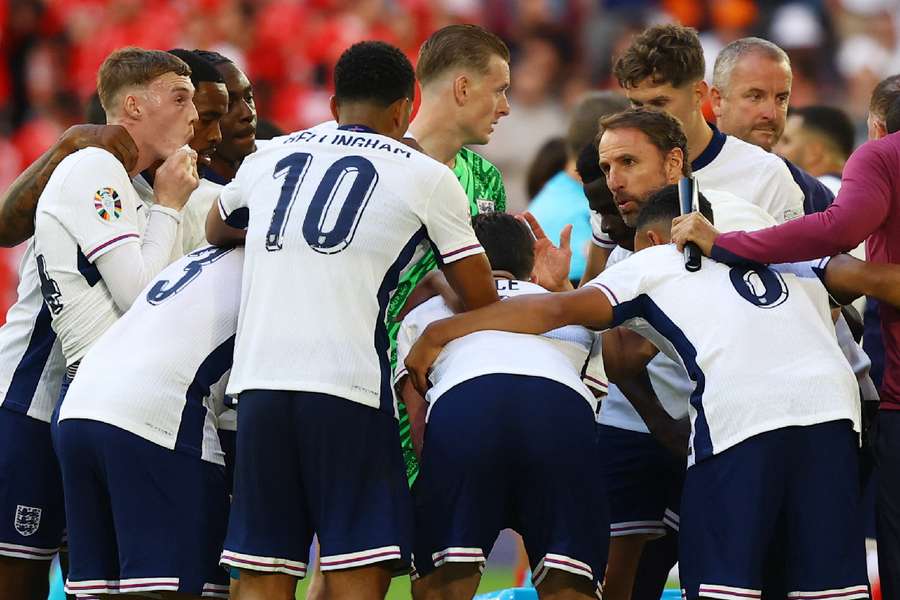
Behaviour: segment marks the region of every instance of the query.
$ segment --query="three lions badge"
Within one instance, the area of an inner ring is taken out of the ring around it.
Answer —
[[[22,536],[27,537],[36,533],[40,525],[42,510],[41,508],[17,505],[14,521],[15,530]]]

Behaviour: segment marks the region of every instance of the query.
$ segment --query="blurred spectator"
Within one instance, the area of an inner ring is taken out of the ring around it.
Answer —
[[[526,185],[526,174],[529,163],[547,139],[561,134],[566,128],[566,117],[559,95],[567,62],[570,58],[569,45],[561,35],[546,30],[529,35],[520,45],[518,53],[512,56],[510,115],[500,121],[496,127],[490,144],[479,150],[502,172],[507,193],[507,211],[520,212],[527,206]]]
[[[853,125],[846,113],[839,109],[826,106],[808,106],[790,111],[782,137],[774,147],[774,151],[818,179],[836,195],[840,187],[842,170],[855,145],[855,134]]]
[[[602,117],[626,109],[629,103],[623,96],[612,92],[593,92],[582,99],[573,111],[565,141],[566,163],[543,187],[529,206],[529,211],[535,216],[549,238],[558,246],[562,230],[568,225],[572,225],[571,245],[572,253],[569,276],[576,287],[584,272],[592,235],[588,203],[584,193],[581,179],[576,169],[576,162],[582,149],[595,140],[599,129],[599,122]]]
[[[526,177],[526,187],[529,203],[536,196],[550,179],[565,167],[567,159],[565,138],[555,137],[546,141],[539,150],[528,167]]]

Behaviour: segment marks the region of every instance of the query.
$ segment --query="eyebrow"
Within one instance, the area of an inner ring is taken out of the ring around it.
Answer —
[[[193,88],[182,84],[179,84],[172,88],[172,93],[178,93],[182,92],[189,93],[191,92]]]

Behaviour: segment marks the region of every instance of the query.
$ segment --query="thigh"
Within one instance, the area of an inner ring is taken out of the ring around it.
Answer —
[[[517,456],[517,484],[513,498],[516,514],[516,528],[522,535],[532,568],[534,582],[537,587],[551,570],[561,571],[585,578],[599,589],[606,568],[609,528],[604,480],[590,476],[598,450],[598,434],[593,412],[585,399],[569,387],[551,380],[534,377],[519,377],[513,401],[519,410],[511,415],[514,437],[510,442]]]
[[[103,424],[91,420],[72,419],[60,422],[57,429],[56,440],[62,472],[68,526],[69,566],[66,588],[67,594],[113,594],[119,591],[120,569],[112,508],[103,460],[103,449],[106,442],[103,432]]]
[[[679,537],[680,575],[685,596],[690,599],[713,596],[725,600],[744,600],[761,596],[763,566],[769,546],[775,534],[777,519],[785,498],[784,429],[755,436],[693,465],[687,471],[682,500]]]
[[[119,552],[120,590],[136,592],[166,591],[194,595],[222,596],[228,592],[227,573],[218,566],[227,520],[227,497],[223,467],[188,454],[168,449],[113,426],[105,425],[106,448],[114,448],[105,455],[105,468]]]
[[[879,574],[884,598],[900,598],[900,411],[892,410],[881,410],[878,418],[876,447],[877,467],[876,512]]]
[[[0,408],[0,480],[0,556],[27,560],[48,561],[59,551],[65,527],[64,505],[61,472],[51,441],[49,424],[10,410]]]
[[[298,426],[295,392],[253,390],[241,393],[239,400],[234,486],[227,533],[221,563],[233,568],[264,573],[278,573],[301,578],[306,575],[309,550],[313,535],[302,477],[299,449],[302,434]]]
[[[609,507],[610,536],[614,538],[636,535],[652,538],[661,537],[666,533],[664,519],[667,503],[667,477],[665,450],[648,434],[602,425],[598,425],[599,456],[599,474],[605,484]]]
[[[396,419],[371,407],[329,395],[303,392],[296,394],[299,453],[301,468],[301,478],[312,525],[318,537],[321,550],[320,566],[323,572],[347,569],[388,562],[409,566],[411,550],[412,506],[401,450],[398,443],[399,433]],[[239,437],[238,452],[244,452]]]
[[[835,421],[811,426],[791,428],[790,450],[786,457],[793,463],[788,479],[788,493],[785,506],[785,531],[787,554],[790,558],[787,567],[787,590],[790,596],[813,595],[817,598],[868,598],[868,588],[864,536],[859,512],[860,498],[857,443],[858,437],[849,421]]]
[[[509,496],[515,474],[511,459],[516,451],[504,443],[508,419],[503,419],[499,403],[503,395],[502,377],[484,376],[460,384],[445,392],[432,408],[426,430],[419,476],[412,490],[415,509],[414,564],[416,577],[423,577],[445,564],[458,563],[474,563],[481,569],[499,532],[509,525]]]

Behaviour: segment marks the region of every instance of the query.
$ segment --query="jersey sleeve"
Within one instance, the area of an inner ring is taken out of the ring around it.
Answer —
[[[396,386],[403,377],[407,375],[407,370],[405,366],[405,360],[415,342],[421,333],[414,309],[403,321],[397,335],[397,358],[393,376],[393,384]]]
[[[445,169],[420,215],[430,238],[442,263],[449,263],[484,252],[472,228],[468,199],[450,169]]]
[[[594,333],[594,342],[591,347],[582,375],[582,380],[590,389],[604,396],[608,391],[608,380],[602,358],[602,336],[598,333]]]
[[[592,241],[594,245],[610,250],[615,248],[618,245],[602,231],[601,222],[602,216],[597,212],[591,210],[590,215],[590,223],[592,234]]]
[[[136,194],[124,168],[112,155],[104,152],[91,152],[81,159],[63,182],[58,206],[52,210],[76,241],[88,261],[93,262],[106,253],[126,243],[137,241],[140,237],[137,216],[137,208],[134,204]]]
[[[619,263],[609,267],[585,285],[597,288],[605,294],[613,309],[613,321],[610,327],[615,327],[631,319],[643,316],[644,308],[643,298],[645,293],[645,278],[641,275],[649,266],[652,270],[652,266],[641,264],[635,260],[639,255],[635,254],[630,260]]]
[[[220,215],[223,221],[230,226],[239,229],[247,229],[249,218],[249,209],[246,200],[246,195],[242,190],[240,169],[238,175],[221,190],[217,203]]]
[[[805,197],[803,191],[794,179],[786,164],[780,159],[773,155],[771,168],[767,164],[760,172],[760,177],[758,184],[760,207],[767,212],[779,223],[783,223],[804,215],[804,203]]]

